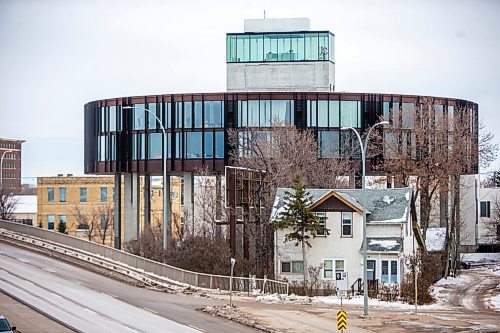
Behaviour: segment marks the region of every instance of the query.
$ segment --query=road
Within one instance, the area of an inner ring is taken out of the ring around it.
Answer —
[[[87,332],[103,331],[108,332],[176,332],[180,333],[203,332],[231,333],[238,332],[256,332],[252,329],[195,310],[207,305],[221,305],[225,302],[207,298],[171,294],[135,287],[47,256],[9,245],[0,240],[0,288],[59,320],[68,324],[80,331]]]

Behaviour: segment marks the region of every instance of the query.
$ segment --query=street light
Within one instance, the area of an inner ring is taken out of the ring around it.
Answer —
[[[157,122],[160,126],[163,134],[163,221],[164,219],[163,228],[163,247],[166,251],[168,245],[167,240],[168,232],[167,234],[168,226],[168,220],[169,214],[168,210],[167,199],[170,194],[170,190],[167,186],[167,136],[165,128],[161,120],[157,117],[155,113],[147,109],[142,107],[130,106],[124,106],[123,109],[137,109],[145,111],[154,116]]]
[[[363,211],[363,278],[364,307],[364,316],[367,317],[368,315],[368,298],[367,263],[367,248],[366,225],[366,211],[364,207],[362,207]],[[341,130],[350,130],[354,131],[358,139],[361,150],[362,166],[362,190],[366,189],[365,188],[365,170],[366,158],[367,146],[369,142],[369,138],[372,131],[375,127],[383,125],[387,125],[390,123],[387,121],[384,121],[377,123],[370,128],[365,138],[365,142],[364,145],[359,133],[352,127],[342,127]]]
[[[6,154],[7,153],[15,151],[11,149],[9,150],[4,151],[0,159],[0,190],[3,190],[3,161]]]

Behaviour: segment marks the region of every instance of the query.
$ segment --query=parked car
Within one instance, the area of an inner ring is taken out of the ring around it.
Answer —
[[[16,326],[11,326],[6,318],[1,314],[0,315],[0,332],[5,333],[12,333],[16,331]]]

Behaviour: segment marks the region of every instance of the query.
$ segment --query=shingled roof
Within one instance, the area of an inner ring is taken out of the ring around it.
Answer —
[[[376,223],[406,223],[409,218],[409,212],[412,188],[392,188],[390,189],[368,189],[364,190],[358,189],[306,189],[312,197],[310,204],[311,206],[334,192],[352,205],[360,209],[366,209],[367,213],[367,222]],[[276,219],[284,209],[284,196],[286,191],[293,192],[292,188],[279,188],[277,191],[271,215],[271,219]]]

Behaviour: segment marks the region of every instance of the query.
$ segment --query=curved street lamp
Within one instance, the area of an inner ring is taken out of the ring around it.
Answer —
[[[363,207],[363,276],[364,310],[364,316],[367,317],[368,315],[368,296],[367,263],[367,247],[366,224],[366,211],[364,207]],[[352,127],[342,127],[341,130],[350,130],[354,131],[358,139],[361,150],[362,166],[362,190],[364,190],[366,185],[365,182],[365,170],[366,158],[367,146],[369,142],[369,138],[372,131],[375,127],[389,124],[389,121],[381,121],[381,122],[374,124],[369,130],[365,138],[364,144],[360,135],[357,130]]]
[[[167,238],[168,234],[169,218],[169,214],[168,210],[167,199],[170,194],[170,190],[167,186],[167,134],[164,126],[161,120],[157,117],[155,113],[143,107],[129,106],[124,106],[123,109],[125,110],[136,109],[145,111],[154,116],[157,122],[160,126],[162,131],[163,137],[163,223],[163,246],[164,250],[167,250],[168,242]]]

